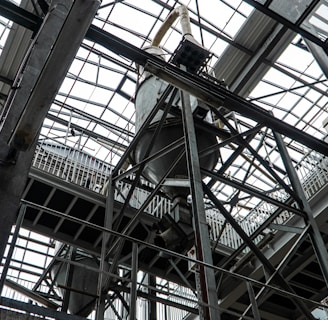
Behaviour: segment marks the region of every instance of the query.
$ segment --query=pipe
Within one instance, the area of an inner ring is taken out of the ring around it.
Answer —
[[[173,24],[178,17],[180,16],[180,22],[182,30],[183,37],[188,37],[190,41],[196,42],[192,35],[191,30],[190,20],[188,10],[186,6],[183,5],[178,7],[171,11],[171,12],[161,26],[154,38],[151,45],[152,46],[158,47],[161,41],[166,33]]]

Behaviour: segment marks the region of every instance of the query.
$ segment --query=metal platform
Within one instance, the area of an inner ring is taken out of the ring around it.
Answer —
[[[23,196],[23,203],[28,204],[23,225],[24,227],[86,251],[87,253],[98,256],[100,255],[102,239],[102,228],[104,224],[104,214],[106,206],[106,197],[102,195],[71,183],[66,182],[59,178],[32,168]],[[282,274],[296,294],[305,298],[300,300],[296,297],[294,301],[301,301],[310,309],[314,307],[310,300],[320,301],[328,295],[327,289],[309,239],[298,240],[299,234],[297,227],[300,223],[300,218],[295,217],[285,226],[288,231],[280,230],[275,235],[267,234],[257,246],[273,264],[278,263],[290,251],[295,251],[291,258],[285,261],[282,269]],[[219,285],[218,296],[221,300],[221,307],[230,311],[223,312],[222,319],[239,319],[230,314],[235,311],[239,312],[245,309],[249,302],[249,294],[245,285],[245,281],[235,277],[233,273],[256,279],[261,282],[266,283],[262,267],[257,258],[251,251],[247,253],[241,253],[234,257],[236,250],[219,245],[213,253],[214,264],[227,272],[216,271],[216,277]],[[139,268],[144,271],[184,286],[188,283],[196,290],[195,274],[189,270],[188,261],[169,255],[157,250],[152,247],[152,226],[160,220],[148,213],[143,213],[127,235],[134,238],[136,242],[140,241],[139,252]],[[278,320],[289,319],[304,319],[291,297],[283,289],[276,291],[270,290],[261,301],[260,307],[262,319]],[[311,200],[315,203],[316,219],[320,226],[325,241],[328,242],[328,230],[325,218],[326,210],[321,211],[324,200],[325,188]],[[130,267],[132,261],[132,243],[126,240],[117,263]],[[131,208],[124,210],[124,216],[119,227],[115,230],[118,234],[130,221],[138,210]],[[118,217],[122,203],[115,200],[114,209],[114,222]],[[259,293],[262,288],[253,283],[254,292]],[[128,290],[117,285],[116,290]],[[141,243],[151,243],[149,247]],[[112,251],[112,259],[116,251]]]

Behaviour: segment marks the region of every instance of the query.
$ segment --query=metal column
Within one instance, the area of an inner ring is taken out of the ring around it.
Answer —
[[[293,188],[299,199],[299,204],[303,210],[306,214],[306,223],[310,224],[309,233],[310,237],[320,266],[327,286],[328,288],[328,255],[326,247],[321,235],[317,224],[314,218],[313,213],[309,204],[307,200],[302,186],[300,182],[295,169],[290,158],[283,140],[279,133],[274,132],[275,139],[283,161],[285,165],[291,183]]]
[[[206,221],[205,210],[203,200],[203,192],[196,138],[194,123],[190,102],[190,97],[187,92],[181,91],[182,109],[182,114],[186,148],[187,162],[191,188],[192,204],[193,224],[194,222],[196,249],[197,259],[211,265],[213,264],[209,235],[209,230]],[[214,270],[200,265],[199,272],[201,291],[201,295],[204,305],[200,307],[200,311],[203,311],[203,319],[209,320],[220,319],[220,316],[218,310],[218,300],[216,290],[216,284]]]
[[[6,279],[7,273],[10,265],[10,261],[12,257],[16,243],[17,239],[19,235],[20,228],[22,224],[24,217],[26,209],[26,205],[22,205],[20,209],[15,228],[11,242],[7,255],[5,263],[1,274],[0,283],[0,295],[1,295]]]
[[[150,288],[148,291],[149,295],[155,300],[150,300],[149,303],[149,316],[148,320],[155,320],[157,319],[156,296],[156,291],[151,288],[156,288],[156,277],[150,274],[148,274],[148,284]]]
[[[102,245],[101,249],[100,270],[98,278],[98,282],[97,293],[98,296],[96,312],[96,320],[104,320],[105,304],[105,300],[106,292],[103,292],[104,274],[105,265],[106,261],[107,251],[110,236],[108,232],[103,231]],[[114,205],[114,191],[115,187],[112,180],[112,176],[110,175],[108,183],[108,193],[106,199],[106,205],[104,221],[104,227],[107,229],[112,229]]]
[[[0,240],[0,257],[2,257],[13,224],[19,207],[20,200],[34,153],[37,135],[47,112],[65,76],[96,11],[99,5],[98,0],[86,1],[71,1],[57,0],[52,2],[53,6],[44,20],[32,46],[27,54],[20,71],[16,78],[12,91],[7,101],[1,118],[6,120],[1,123],[0,146],[0,173],[1,177],[0,186],[0,205],[1,209],[0,222],[1,227]],[[20,153],[18,150],[26,151]]]
[[[136,312],[137,292],[137,282],[138,262],[138,244],[133,242],[132,247],[132,259],[131,278],[130,299],[130,305],[129,320],[136,320]]]

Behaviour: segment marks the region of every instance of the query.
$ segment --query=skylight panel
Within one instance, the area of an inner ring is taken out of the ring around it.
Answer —
[[[290,21],[294,23],[299,19],[312,1],[310,0],[301,0],[303,1],[295,0],[291,0],[287,1],[283,0],[274,0],[270,3],[269,8]]]
[[[218,29],[223,30],[225,29],[232,17],[235,13],[235,10],[229,6],[228,6],[222,2],[218,2],[213,5],[213,1],[207,0],[205,1],[199,1],[199,12],[205,16],[207,21],[216,26]],[[240,27],[240,23],[236,25]]]
[[[279,63],[290,66],[292,69],[300,71],[298,72],[303,72],[309,64],[313,61],[313,57],[311,53],[307,51],[293,45],[289,45],[286,49],[281,55],[277,61],[277,63]]]
[[[328,35],[328,20],[327,16],[328,12],[328,5],[326,1],[325,0],[321,0],[314,9],[311,13],[302,24],[301,26],[308,31],[313,34],[317,36],[324,41],[327,39]]]

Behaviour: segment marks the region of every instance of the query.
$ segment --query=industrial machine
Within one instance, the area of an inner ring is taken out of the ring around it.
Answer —
[[[177,91],[170,94],[166,99],[162,109],[171,108],[174,114],[160,110],[152,119],[148,128],[143,129],[141,138],[132,155],[132,162],[138,163],[165,150],[162,155],[146,163],[142,173],[145,178],[156,185],[162,182],[161,189],[173,202],[173,207],[170,213],[167,213],[156,227],[157,231],[155,238],[155,244],[179,252],[189,250],[193,243],[194,231],[192,225],[192,220],[187,199],[190,193],[190,187],[187,160],[184,153],[185,148],[184,144],[177,148],[170,149],[170,146],[180,139],[184,140],[183,122],[179,115],[183,107],[181,92]],[[144,48],[147,52],[151,53],[164,60],[165,52],[158,46],[165,33],[175,20],[179,17],[182,29],[182,40],[172,56],[169,62],[175,64],[189,72],[197,73],[204,68],[210,57],[210,53],[199,44],[192,35],[188,10],[184,5],[173,10],[164,22],[154,39],[150,47]],[[139,67],[140,77],[136,94],[136,131],[138,132],[170,84]],[[204,126],[196,127],[197,147],[199,151],[199,161],[202,168],[213,170],[217,163],[219,154],[214,147],[212,152],[202,156],[201,151],[217,145],[217,136],[207,131]],[[209,124],[213,124],[211,113],[205,103],[190,95],[190,103],[194,117]],[[160,125],[160,130],[156,131]]]
[[[155,37],[151,46],[144,49],[148,52],[153,54],[162,59],[164,59],[165,54],[159,46],[160,41],[169,27],[179,16],[182,28],[183,39],[173,55],[170,61],[186,69],[187,71],[197,73],[208,61],[210,53],[198,44],[191,34],[191,28],[187,9],[184,5],[172,11]],[[149,127],[144,132],[140,141],[135,149],[132,159],[135,163],[139,163],[149,156],[153,155],[183,137],[183,124],[181,118],[168,114],[160,131],[152,143],[152,139],[155,130],[163,115],[163,111],[161,109],[154,117]],[[136,94],[136,131],[138,131],[169,84],[139,67],[140,77]],[[173,200],[177,198],[186,199],[190,192],[189,190],[188,175],[185,156],[183,156],[166,177],[166,180],[161,189],[167,195]],[[147,162],[143,171],[143,176],[156,185],[166,173],[177,158],[184,146],[169,151],[160,157],[154,160]],[[197,142],[198,150],[203,150],[217,144],[216,136],[201,128],[196,128]],[[206,105],[202,102],[191,96],[191,106],[195,117],[212,124],[211,115]],[[218,157],[218,151],[213,151],[212,153],[200,158],[200,163],[201,167],[211,170],[215,167]],[[178,91],[174,97],[168,96],[166,103],[172,102],[171,108],[177,113],[181,112],[182,102]],[[146,154],[151,143],[151,151]]]
[[[169,146],[180,139],[183,141],[184,134],[182,120],[179,114],[183,106],[179,91],[175,90],[168,96],[164,104],[172,109],[175,114],[166,113],[162,110],[158,111],[151,121],[149,127],[142,129],[141,138],[132,153],[130,161],[135,164],[143,162],[148,157],[167,149],[165,153],[144,164],[142,175],[153,184],[158,184],[165,175],[161,190],[174,202],[171,211],[166,213],[154,229],[156,233],[153,239],[155,244],[174,251],[187,253],[194,243],[194,230],[192,224],[192,218],[187,200],[190,193],[190,186],[185,153],[185,147],[183,142],[179,147],[170,149]],[[204,67],[210,58],[210,53],[197,43],[191,33],[188,11],[184,5],[172,11],[153,40],[152,45],[144,50],[164,60],[164,52],[159,46],[160,41],[174,20],[179,16],[182,27],[183,39],[169,62],[183,67],[186,71],[196,73]],[[71,286],[77,288],[76,292],[70,292],[68,308],[71,313],[86,316],[91,312],[95,304],[95,299],[91,296],[96,296],[97,290],[97,277],[94,271],[73,265],[69,268],[67,263],[58,263],[53,268],[53,273],[56,282],[60,285],[67,283],[67,275],[71,273]],[[139,66],[139,78],[135,100],[136,114],[136,132],[140,131],[149,115],[169,84],[148,72]],[[217,137],[202,127],[196,127],[197,146],[200,151],[217,145]],[[191,96],[190,99],[193,115],[202,121],[212,124],[211,113],[204,103]],[[217,165],[219,153],[214,147],[214,151],[203,156],[200,155],[200,166],[211,171]],[[86,266],[96,268],[95,262],[92,258],[84,257]],[[89,296],[82,297],[81,292],[88,292]],[[109,289],[108,282],[104,284],[104,290]],[[160,131],[156,129],[161,122]],[[179,153],[183,155],[177,160]]]

